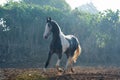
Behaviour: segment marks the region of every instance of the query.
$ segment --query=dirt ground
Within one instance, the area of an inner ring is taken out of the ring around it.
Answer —
[[[92,67],[74,67],[75,72],[74,73],[70,73],[68,70],[66,73],[58,72],[55,68],[51,68],[47,69],[47,72],[45,73],[43,73],[43,69],[37,68],[22,69],[10,68],[0,69],[0,80],[120,80],[120,68],[117,68],[113,67],[109,68],[97,67],[98,68]]]

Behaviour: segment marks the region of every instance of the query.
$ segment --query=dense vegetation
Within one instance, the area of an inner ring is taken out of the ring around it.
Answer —
[[[82,53],[78,60],[77,65],[84,66],[101,66],[99,65],[106,66],[120,66],[120,57],[119,59],[120,53],[119,55],[120,49],[120,44],[119,42],[120,38],[119,33],[120,35],[120,27],[119,10],[114,11],[110,10],[107,10],[103,12],[100,12],[96,14],[90,14],[92,13],[82,11],[77,9],[71,10],[69,5],[63,0],[59,0],[61,2],[57,2],[58,0],[48,0],[50,1],[44,0],[40,0],[42,1],[36,0],[23,0],[23,2],[9,2],[3,6],[0,6],[0,67],[43,67],[44,64],[47,58],[47,54],[49,49],[48,47],[51,39],[51,37],[47,40],[43,40],[44,27],[46,22],[46,18],[47,16],[51,16],[54,20],[56,20],[61,27],[62,31],[66,34],[72,34],[78,37],[79,40],[82,48]],[[51,62],[51,66],[53,66],[54,65],[57,58],[55,55]],[[66,58],[64,55],[63,57],[63,60],[62,67],[65,63]],[[55,5],[50,5],[53,4]]]

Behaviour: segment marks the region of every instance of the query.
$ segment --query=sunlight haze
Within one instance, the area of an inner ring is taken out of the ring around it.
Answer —
[[[71,7],[73,9],[81,5],[92,2],[96,8],[100,11],[107,10],[105,9],[110,9],[115,10],[120,8],[120,0],[66,0],[66,1]]]
[[[6,3],[6,0],[0,0],[0,4],[2,4]]]
[[[2,5],[6,3],[6,2],[10,0],[0,0],[0,5]],[[21,1],[19,0],[12,0],[15,1]]]

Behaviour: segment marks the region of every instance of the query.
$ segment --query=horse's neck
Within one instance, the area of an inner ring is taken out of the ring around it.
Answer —
[[[54,33],[53,35],[53,39],[56,40],[60,39],[62,35],[63,38],[65,36],[63,32],[62,32],[60,29],[58,34]]]
[[[53,33],[53,39],[56,40],[60,39],[60,38],[65,36],[63,32],[61,30],[60,26],[56,23],[55,22],[55,27]]]

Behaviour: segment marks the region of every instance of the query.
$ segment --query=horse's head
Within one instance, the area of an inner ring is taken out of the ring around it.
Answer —
[[[46,23],[44,34],[43,33],[43,38],[47,39],[50,34],[51,34],[52,28],[51,21],[51,17],[48,17]]]
[[[50,34],[53,33],[53,35],[54,35],[58,36],[61,31],[60,27],[59,26],[56,21],[52,20],[51,17],[48,17],[46,21],[46,24],[44,33],[43,38],[47,39]]]

